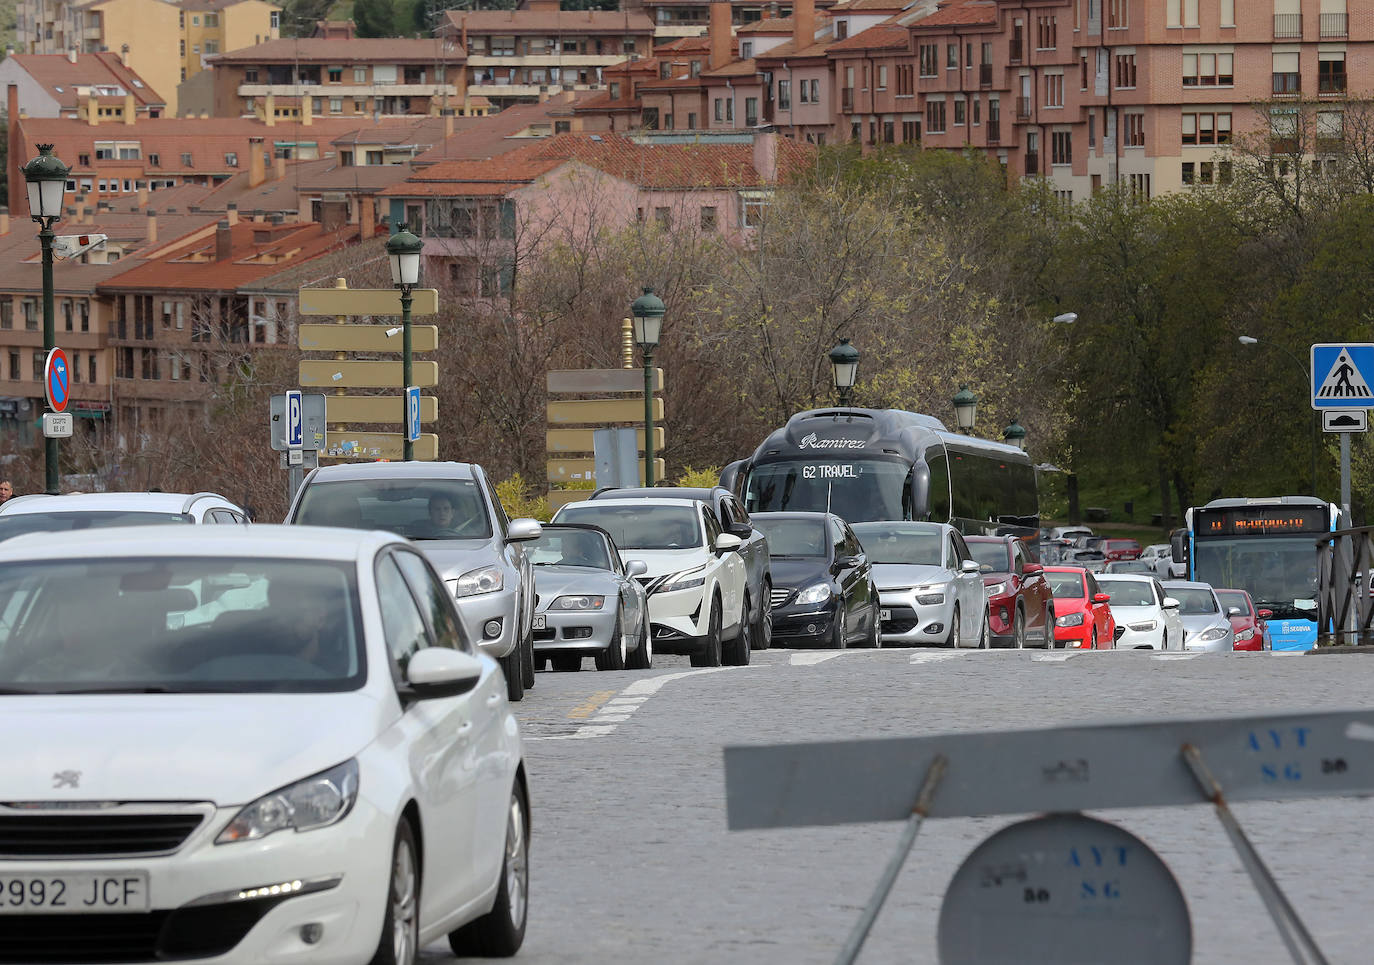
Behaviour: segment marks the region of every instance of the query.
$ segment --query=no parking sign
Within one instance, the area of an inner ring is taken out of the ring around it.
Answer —
[[[44,370],[44,378],[45,394],[50,408],[55,412],[64,412],[70,400],[70,376],[68,360],[63,350],[55,347],[49,353],[46,359]]]

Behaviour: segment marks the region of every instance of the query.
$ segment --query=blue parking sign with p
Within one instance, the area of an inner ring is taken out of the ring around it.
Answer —
[[[406,391],[406,440],[412,442],[418,441],[421,434],[421,405],[420,386],[407,386]]]
[[[302,392],[298,390],[287,390],[286,395],[286,444],[288,448],[303,448],[304,422]]]

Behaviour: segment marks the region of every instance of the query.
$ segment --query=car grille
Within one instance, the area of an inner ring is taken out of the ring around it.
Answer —
[[[111,914],[7,915],[0,919],[0,962],[4,965],[26,965],[141,962],[214,957],[231,951],[263,916],[284,898],[271,898],[136,914]]]
[[[1125,625],[1116,625],[1114,632],[1114,640],[1119,640],[1125,633],[1127,629]]]
[[[890,607],[890,618],[882,621],[880,629],[884,633],[906,633],[916,629],[921,622],[914,610],[908,607]]]
[[[777,608],[785,604],[794,591],[790,588],[773,588],[771,591],[770,604],[771,608]]]
[[[176,851],[203,821],[208,809],[175,812],[117,813],[115,808],[74,813],[41,807],[26,810],[0,805],[0,857],[29,859],[167,854]]]

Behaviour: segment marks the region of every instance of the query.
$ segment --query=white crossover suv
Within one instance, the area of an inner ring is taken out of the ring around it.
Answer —
[[[647,572],[635,577],[646,587],[653,650],[690,656],[693,666],[745,665],[750,659],[754,607],[768,605],[769,601],[750,599],[740,537],[725,532],[710,506],[698,500],[639,498],[598,500],[571,504],[561,507],[552,522],[596,525],[610,534],[620,551],[646,563]]]

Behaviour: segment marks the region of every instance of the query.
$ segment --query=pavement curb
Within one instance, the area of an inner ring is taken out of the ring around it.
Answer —
[[[1374,645],[1340,645],[1336,646],[1318,647],[1306,652],[1310,655],[1319,654],[1352,654],[1357,653],[1370,654],[1374,654]]]

